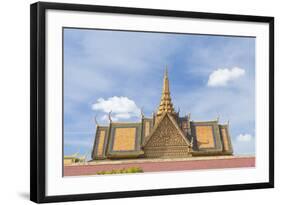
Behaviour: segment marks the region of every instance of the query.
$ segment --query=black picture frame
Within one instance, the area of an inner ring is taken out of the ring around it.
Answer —
[[[31,5],[30,10],[30,200],[38,203],[53,202],[106,199],[114,198],[135,197],[162,195],[180,194],[204,192],[212,192],[238,190],[268,188],[274,188],[274,17],[256,16],[196,12],[168,10],[161,10],[141,8],[116,7],[91,5],[73,4],[57,3],[39,2]],[[46,61],[45,56],[45,41],[46,11],[48,9],[73,11],[130,14],[187,18],[224,20],[235,21],[260,22],[269,24],[269,26],[269,111],[269,181],[261,183],[237,184],[233,184],[217,186],[210,186],[186,188],[177,188],[148,190],[102,193],[76,194],[72,195],[46,196],[45,183],[46,172],[45,161],[45,137],[46,129],[45,125],[46,109],[46,82],[45,78],[46,70],[45,65]]]

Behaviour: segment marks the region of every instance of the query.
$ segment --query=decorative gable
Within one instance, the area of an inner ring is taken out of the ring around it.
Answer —
[[[163,157],[186,157],[190,155],[189,153],[190,149],[190,143],[185,137],[173,118],[173,117],[166,113],[162,117],[159,122],[154,129],[151,134],[148,138],[144,146],[144,148],[145,156],[154,158]]]
[[[169,115],[165,115],[164,117],[159,123],[157,127],[150,137],[145,146],[147,147],[168,146],[179,146],[179,145],[183,146],[187,146],[188,144],[187,140],[185,138],[179,130],[174,124],[168,116]]]

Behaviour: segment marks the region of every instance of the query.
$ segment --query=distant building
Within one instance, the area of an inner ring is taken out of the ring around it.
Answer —
[[[164,76],[162,94],[160,104],[157,112],[151,118],[147,118],[142,113],[142,118],[140,122],[131,122],[127,123],[121,122],[110,122],[108,126],[101,126],[97,125],[95,140],[92,153],[92,159],[96,160],[109,159],[138,158],[181,158],[197,156],[231,155],[233,153],[228,123],[223,125],[218,123],[218,119],[211,121],[194,121],[190,119],[190,115],[180,117],[179,112],[175,112],[170,95],[168,74],[166,69]]]
[[[78,153],[75,153],[75,154],[67,156],[64,156],[64,165],[71,165],[77,163],[85,163],[86,161],[86,156],[80,156],[79,158]]]
[[[77,157],[73,156],[64,156],[64,165],[69,165],[77,163],[79,160]]]

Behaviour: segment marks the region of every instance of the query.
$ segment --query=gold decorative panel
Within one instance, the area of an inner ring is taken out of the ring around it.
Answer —
[[[116,128],[115,131],[113,149],[115,151],[125,151],[134,150],[135,148],[136,129],[135,127],[133,128]]]
[[[151,122],[147,121],[145,123],[145,136],[148,136],[150,132],[150,123]]]
[[[229,151],[229,145],[228,141],[227,132],[225,128],[222,128],[221,130],[223,142],[224,147],[225,151]]]
[[[101,156],[103,152],[103,149],[105,137],[105,130],[101,130],[99,134],[98,146],[97,153],[98,156]]]
[[[215,144],[214,141],[213,130],[212,126],[196,126],[196,130],[197,144],[199,148],[214,148]]]

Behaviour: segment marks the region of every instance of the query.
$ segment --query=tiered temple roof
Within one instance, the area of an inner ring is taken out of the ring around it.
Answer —
[[[164,74],[162,93],[159,107],[156,114],[150,118],[141,116],[141,121],[137,123],[124,123],[112,122],[107,126],[97,126],[94,145],[93,147],[92,158],[96,160],[101,159],[141,158],[173,158],[199,156],[226,155],[232,155],[233,151],[229,131],[229,124],[219,124],[218,119],[211,121],[204,121],[198,122],[190,120],[190,115],[180,117],[179,112],[175,112],[171,97],[167,67]]]

